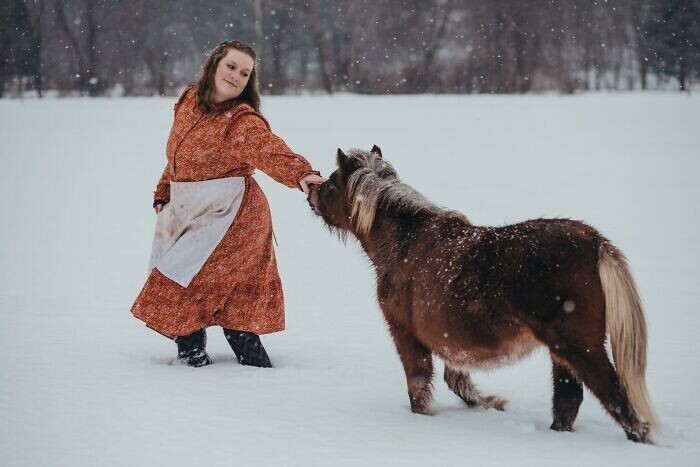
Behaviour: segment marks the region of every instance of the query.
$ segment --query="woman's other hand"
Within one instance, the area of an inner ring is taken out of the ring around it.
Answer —
[[[168,202],[163,200],[155,200],[153,203],[153,207],[156,213],[160,213],[161,212],[163,208]]]
[[[299,182],[300,185],[305,194],[308,194],[310,189],[314,186],[324,183],[326,179],[318,175],[314,174],[308,174],[302,178]]]

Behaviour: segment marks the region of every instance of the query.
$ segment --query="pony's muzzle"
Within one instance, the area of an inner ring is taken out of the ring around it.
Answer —
[[[320,214],[317,208],[318,200],[318,187],[321,185],[315,185],[310,188],[307,197],[307,201],[312,210],[316,215],[320,215]]]

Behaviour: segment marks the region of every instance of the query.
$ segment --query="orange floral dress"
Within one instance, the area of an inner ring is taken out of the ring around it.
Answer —
[[[283,294],[272,243],[272,223],[268,202],[260,187],[251,176],[255,169],[260,169],[277,181],[291,188],[300,188],[299,180],[310,173],[317,173],[301,155],[293,153],[282,139],[273,134],[266,119],[247,104],[239,104],[224,112],[204,113],[196,107],[196,88],[189,86],[175,105],[175,117],[167,145],[167,164],[154,194],[155,199],[170,200],[170,181],[183,182],[200,181],[228,177],[245,176],[245,191],[240,209],[224,237],[186,288],[164,276],[157,268],[153,269],[131,309],[134,316],[156,331],[168,337],[182,336],[212,325],[260,334],[282,331],[285,325]]]

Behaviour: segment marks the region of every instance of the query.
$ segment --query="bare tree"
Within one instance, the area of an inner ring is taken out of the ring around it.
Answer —
[[[21,0],[9,0],[0,6],[0,96],[2,96],[6,87],[14,82],[18,94],[22,95],[27,81],[33,80],[37,73],[39,61],[35,24],[31,19],[26,4]]]
[[[70,45],[75,65],[75,76],[77,80],[77,87],[81,94],[86,94],[92,96],[98,95],[103,87],[97,75],[97,64],[96,39],[98,26],[96,20],[96,0],[82,0],[82,2],[68,2],[56,1],[55,6],[58,26]]]

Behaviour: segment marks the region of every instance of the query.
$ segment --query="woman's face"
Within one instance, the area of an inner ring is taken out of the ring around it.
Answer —
[[[217,66],[214,79],[215,88],[214,97],[214,102],[218,103],[238,97],[246,86],[249,78],[254,66],[254,60],[246,54],[236,49],[229,49],[228,53],[220,60]]]

